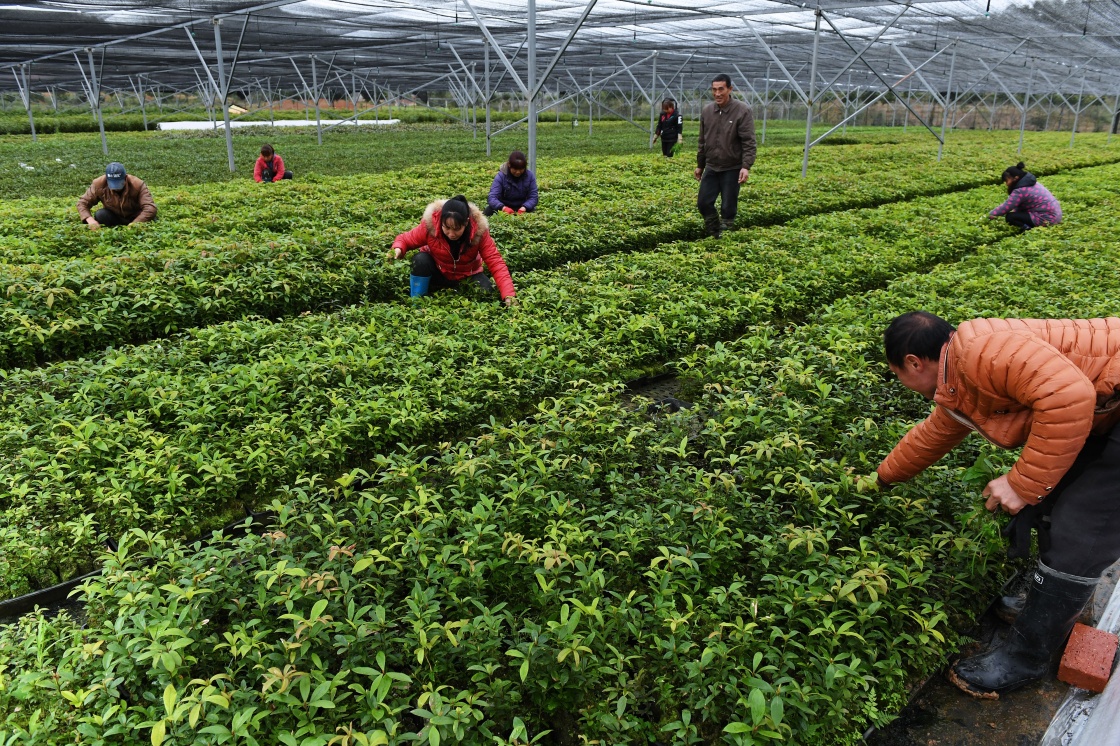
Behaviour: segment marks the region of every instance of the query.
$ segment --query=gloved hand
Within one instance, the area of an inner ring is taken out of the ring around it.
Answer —
[[[522,207],[517,210],[518,214],[524,214],[528,211],[523,207]]]
[[[515,211],[511,208],[507,206],[502,207],[502,211],[508,214],[512,215]]]
[[[1045,515],[1041,505],[1028,505],[1015,514],[1000,533],[1009,540],[1007,555],[1009,559],[1024,558],[1030,556],[1031,536],[1031,529],[1038,529],[1039,552],[1045,552],[1050,548],[1049,533],[1041,523]]]

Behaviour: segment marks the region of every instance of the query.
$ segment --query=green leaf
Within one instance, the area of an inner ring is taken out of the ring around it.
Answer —
[[[169,718],[174,714],[175,706],[177,702],[177,693],[175,687],[169,683],[166,687],[163,694],[163,701],[166,713]]]
[[[765,717],[766,711],[766,705],[764,693],[759,689],[753,689],[748,696],[748,702],[751,712],[753,721],[756,726],[760,724]]]
[[[165,721],[161,720],[152,727],[151,736],[151,740],[152,746],[161,746],[165,738],[166,732],[166,725]]]

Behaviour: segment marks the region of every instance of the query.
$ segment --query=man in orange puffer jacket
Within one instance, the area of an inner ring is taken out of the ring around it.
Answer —
[[[989,483],[983,492],[988,510],[1002,509],[1038,529],[1040,558],[1025,602],[1002,646],[956,663],[949,678],[973,695],[1005,692],[1043,677],[1094,589],[1101,573],[1120,557],[1120,409],[1120,318],[1061,320],[976,319],[962,323],[958,329],[931,313],[916,311],[894,318],[883,336],[890,368],[904,385],[936,403],[930,416],[907,433],[876,470],[880,487],[908,480],[933,464],[974,431],[1002,448],[1024,448],[1011,471]]]

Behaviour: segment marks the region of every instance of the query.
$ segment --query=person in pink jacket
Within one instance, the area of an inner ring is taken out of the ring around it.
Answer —
[[[420,223],[414,228],[397,236],[393,243],[389,258],[400,259],[413,249],[420,249],[411,261],[410,296],[416,298],[438,290],[458,287],[461,281],[469,279],[485,291],[491,291],[493,286],[483,270],[483,264],[490,270],[505,306],[514,305],[516,293],[508,268],[489,232],[488,221],[478,208],[460,195],[447,200],[438,200],[429,204]]]
[[[1059,202],[1044,186],[1037,182],[1036,176],[1025,170],[1024,163],[1020,162],[1016,166],[1007,168],[1002,175],[1002,179],[1007,187],[1009,195],[1007,200],[989,213],[989,220],[1004,216],[1007,223],[1025,230],[1040,226],[1059,224],[1063,218]]]
[[[260,156],[256,162],[254,170],[254,178],[258,183],[265,182],[274,182],[293,178],[291,171],[287,170],[281,157],[276,155],[273,147],[267,143],[261,146]]]

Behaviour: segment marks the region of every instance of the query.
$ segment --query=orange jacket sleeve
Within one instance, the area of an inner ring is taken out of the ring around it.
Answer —
[[[941,406],[936,406],[930,415],[907,433],[878,467],[877,473],[881,481],[888,484],[907,481],[938,461],[960,443],[972,431],[967,426],[953,418]]]

